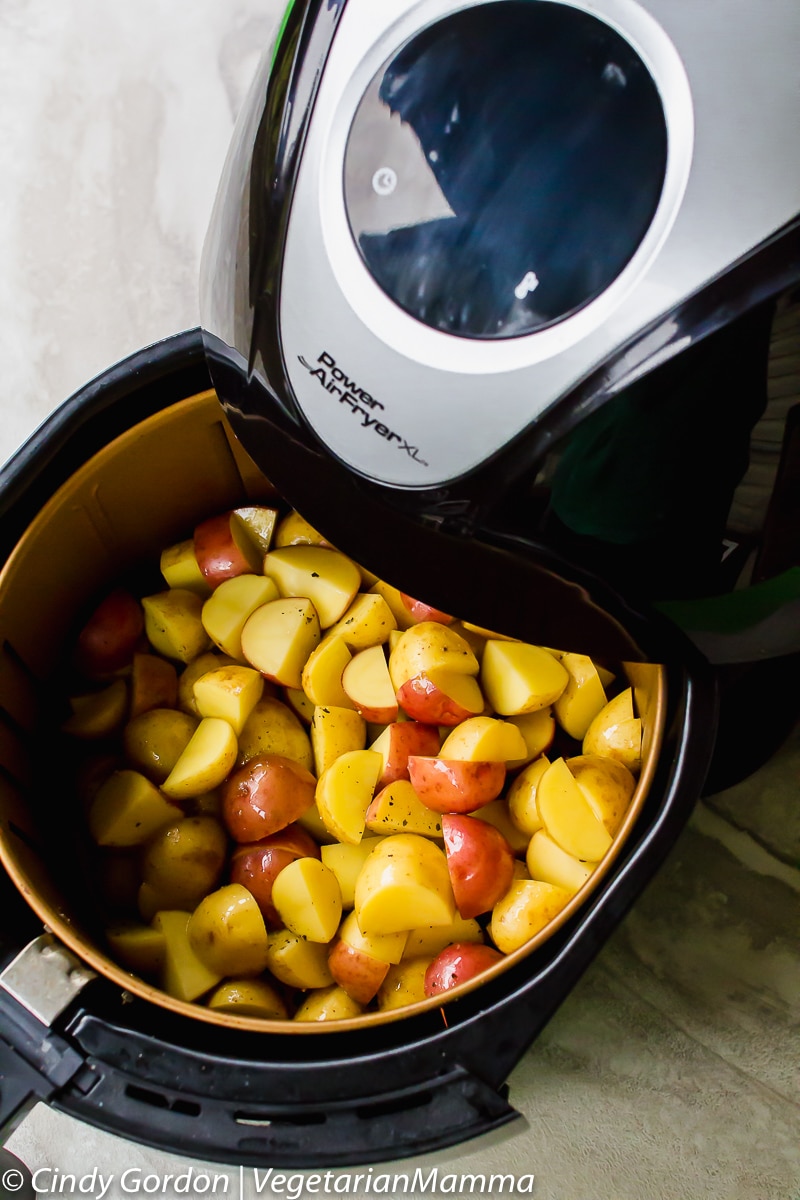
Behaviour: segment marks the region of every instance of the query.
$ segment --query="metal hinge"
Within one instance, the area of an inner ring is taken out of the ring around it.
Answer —
[[[65,1008],[96,975],[50,933],[44,933],[28,944],[0,973],[0,984],[37,1019],[49,1027]]]

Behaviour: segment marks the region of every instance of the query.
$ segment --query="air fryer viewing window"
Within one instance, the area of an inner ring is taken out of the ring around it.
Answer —
[[[469,338],[507,338],[529,333],[564,319],[602,293],[629,262],[652,222],[665,178],[667,141],[664,113],[655,83],[633,47],[605,23],[583,11],[556,3],[505,0],[456,12],[414,37],[380,70],[361,100],[348,138],[344,176],[345,201],[351,230],[363,259],[378,285],[405,311],[432,328]]]

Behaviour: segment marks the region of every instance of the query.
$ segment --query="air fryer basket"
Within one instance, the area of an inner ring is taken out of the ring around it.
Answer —
[[[640,620],[635,634],[654,663],[629,666],[645,727],[644,770],[622,835],[591,883],[564,913],[555,933],[511,955],[474,987],[441,1007],[433,1000],[408,1012],[343,1021],[334,1029],[229,1017],[175,1001],[116,966],[107,956],[82,867],[67,781],[46,748],[58,702],[57,681],[59,658],[85,608],[111,582],[146,579],[163,546],[186,536],[198,519],[250,499],[271,500],[276,493],[231,434],[205,373],[199,336],[189,333],[133,357],[78,394],[36,434],[0,479],[7,566],[0,580],[0,850],[9,875],[48,929],[97,975],[54,1020],[49,1039],[18,1000],[1,991],[0,1047],[9,1080],[22,1079],[18,1092],[7,1083],[0,1094],[5,1118],[34,1094],[108,1129],[164,1148],[227,1161],[303,1165],[376,1161],[449,1145],[513,1119],[502,1085],[509,1071],[586,966],[671,845],[697,797],[712,743],[712,694],[703,668],[667,628]],[[14,896],[2,935],[6,961],[38,927]],[[341,545],[370,566],[365,548]]]

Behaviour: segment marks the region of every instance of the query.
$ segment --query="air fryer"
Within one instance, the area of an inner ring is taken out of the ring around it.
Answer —
[[[797,423],[790,419],[763,532],[740,539],[729,518],[765,397],[764,369],[775,298],[800,277],[791,52],[797,17],[788,4],[768,21],[744,7],[722,32],[705,13],[692,13],[690,29],[664,5],[644,8],[619,0],[588,9],[544,0],[373,5],[364,0],[294,2],[269,46],[235,136],[208,236],[201,284],[203,328],[132,357],[72,398],[5,469],[2,486],[4,556],[2,686],[2,853],[8,871],[2,1002],[2,1118],[10,1125],[35,1098],[124,1136],[182,1153],[230,1162],[306,1166],[380,1161],[442,1148],[514,1122],[505,1079],[663,859],[690,813],[709,770],[741,775],[756,764],[734,753],[725,718],[736,687],[753,672],[782,672],[797,652],[795,622],[780,620],[796,599],[796,525],[791,516]],[[105,958],[85,895],[63,862],[63,830],[42,801],[37,767],[57,649],[91,597],[211,511],[273,490],[371,571],[431,603],[532,642],[571,647],[628,670],[647,714],[646,788],[631,832],[591,894],[547,940],[461,996],[396,1020],[295,1032],[199,1018],[131,986]],[[748,744],[766,758],[781,735],[773,723]],[[761,102],[751,113],[742,73]],[[742,173],[747,155],[762,169]]]

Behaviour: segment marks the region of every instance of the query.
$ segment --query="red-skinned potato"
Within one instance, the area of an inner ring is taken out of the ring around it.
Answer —
[[[177,704],[178,682],[175,666],[169,661],[157,655],[144,653],[135,653],[132,662],[130,697],[130,719],[150,709],[164,707],[174,708]]]
[[[442,817],[442,829],[449,873],[457,908],[461,916],[468,919],[490,910],[505,894],[513,881],[515,857],[511,846],[495,827],[477,818],[458,814],[449,814]]]
[[[328,966],[335,981],[357,1002],[364,1005],[368,1004],[377,993],[389,970],[390,964],[379,960],[362,950],[352,946],[342,939],[338,939],[334,944],[328,957]]]
[[[390,723],[369,748],[382,754],[384,765],[382,773],[378,781],[377,788],[381,789],[391,783],[408,779],[408,760],[410,755],[425,756],[434,756],[438,753],[440,740],[437,727],[414,721]]]
[[[268,929],[278,929],[283,925],[272,902],[272,890],[275,878],[290,863],[301,857],[320,857],[320,851],[313,839],[301,826],[293,823],[282,830],[256,843],[244,844],[235,849],[231,858],[230,882],[243,885],[254,897],[258,904]]]
[[[408,760],[409,777],[413,787],[419,798],[427,807],[442,813],[469,813],[494,800],[502,790],[506,774],[505,764],[498,762],[476,762],[465,760],[447,760],[436,757],[410,756]]]
[[[99,604],[80,631],[77,641],[76,664],[83,673],[91,677],[101,677],[112,673],[130,664],[144,628],[144,618],[141,604],[126,590],[119,588],[108,594]]]
[[[413,598],[402,591],[400,595],[403,604],[415,622],[433,621],[446,625],[452,623],[453,617],[434,607]]]
[[[404,712],[414,720],[433,725],[454,726],[462,721],[483,711],[485,703],[479,685],[472,676],[435,668],[407,680],[397,689],[397,700]]]
[[[244,574],[262,574],[262,555],[253,542],[244,525],[233,512],[226,512],[200,523],[194,530],[194,552],[199,567],[208,584],[213,588],[225,580]]]
[[[486,945],[475,943],[454,943],[440,952],[429,966],[425,974],[425,993],[427,997],[438,995],[470,980],[498,962],[502,961],[504,956],[498,951]]]
[[[315,777],[298,763],[282,756],[266,754],[252,758],[230,775],[222,787],[222,818],[231,837],[239,843],[256,842],[277,832],[298,819],[313,805],[316,785]]]

